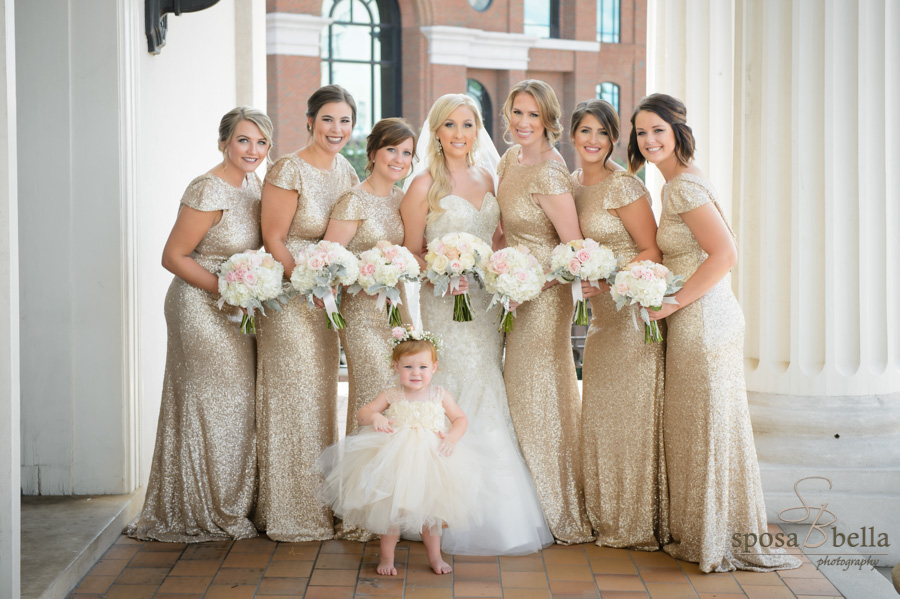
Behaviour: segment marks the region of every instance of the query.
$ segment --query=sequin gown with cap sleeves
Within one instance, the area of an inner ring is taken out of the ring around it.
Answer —
[[[385,390],[389,406],[384,414],[392,423],[393,433],[376,431],[372,426],[362,427],[357,434],[348,436],[340,443],[327,449],[319,460],[326,477],[320,496],[343,520],[344,524],[362,528],[381,534],[419,533],[424,526],[433,534],[441,535],[444,524],[450,529],[464,530],[480,524],[482,520],[481,488],[489,472],[484,466],[489,457],[472,451],[463,435],[450,456],[441,455],[438,450],[441,441],[437,433],[451,430],[442,405],[444,390],[435,384],[431,386],[428,400],[408,401],[402,387]]]
[[[332,512],[318,501],[315,492],[322,480],[315,463],[320,452],[337,439],[336,395],[339,360],[338,333],[327,328],[325,310],[309,308],[304,298],[295,298],[280,312],[273,311],[257,325],[258,360],[257,415],[259,486],[255,524],[275,540],[292,542],[331,539],[334,533]],[[317,169],[295,154],[288,154],[277,161],[266,175],[266,183],[299,193],[297,208],[287,235],[287,248],[295,257],[305,245],[320,241],[327,227],[333,206],[340,195],[359,181],[355,172],[343,156],[337,154],[332,171]]]
[[[347,322],[347,327],[339,332],[348,366],[349,393],[346,430],[348,434],[357,430],[356,411],[376,398],[379,393],[394,384],[395,374],[389,362],[391,329],[385,308],[377,309],[375,298],[362,292],[356,295],[344,293],[342,297],[341,312]],[[348,243],[347,248],[356,255],[373,248],[380,240],[387,240],[390,244],[403,245],[404,231],[399,209],[403,194],[402,190],[395,186],[392,190],[391,196],[381,197],[357,188],[348,191],[341,196],[334,208],[331,218],[336,220],[359,221],[359,226],[352,240]],[[402,303],[399,308],[404,323],[411,323],[404,285],[399,285]]]
[[[126,532],[136,538],[175,542],[195,542],[254,537],[258,533],[248,517],[253,504],[256,481],[256,443],[254,421],[256,350],[254,337],[241,334],[239,324],[228,319],[240,313],[226,305],[221,311],[217,305],[218,297],[175,276],[164,301],[167,327],[167,355],[156,441],[145,502],[139,517]],[[207,271],[217,275],[221,264],[235,253],[260,247],[260,182],[255,174],[246,175],[245,186],[239,189],[208,173],[191,182],[180,204],[203,212],[222,211],[221,221],[209,229],[191,255]]]
[[[582,422],[585,505],[599,545],[655,550],[668,539],[665,465],[661,433],[665,345],[660,343],[645,344],[642,332],[635,330],[630,307],[618,311],[609,292],[590,297],[592,318],[584,348]],[[609,212],[637,201],[648,201],[651,196],[639,179],[622,171],[614,171],[598,184],[584,186],[579,182],[580,170],[572,174],[575,202],[582,234],[606,246],[614,252],[621,266],[631,262],[640,251],[621,220]]]
[[[663,548],[676,558],[698,563],[701,571],[762,570],[799,567],[799,561],[777,549],[758,546],[746,549],[732,548],[732,534],[761,534],[767,532],[767,519],[747,401],[743,362],[744,316],[732,291],[730,273],[699,299],[668,316],[664,417],[665,448],[669,482],[671,543]],[[689,279],[707,257],[680,215],[712,201],[721,214],[713,186],[703,178],[687,173],[675,177],[663,187],[663,209],[656,238],[663,255],[663,263],[672,271]]]
[[[534,553],[553,542],[529,471],[520,452],[510,417],[503,378],[503,334],[498,331],[500,308],[496,305],[489,310],[491,295],[474,283],[468,286],[473,318],[470,322],[453,322],[453,297],[434,296],[432,287],[424,286],[419,298],[424,329],[441,336],[444,349],[434,378],[452,394],[468,419],[466,442],[481,455],[491,456],[487,475],[492,486],[483,488],[485,495],[478,500],[484,519],[482,526],[463,531],[448,529],[442,538],[442,548],[446,553],[473,555],[518,555]],[[501,212],[495,195],[488,193],[483,197],[480,209],[461,196],[449,195],[440,200],[442,211],[428,221],[425,233],[427,241],[455,232],[466,232],[489,242],[498,226]]]
[[[504,375],[510,411],[516,435],[533,478],[551,531],[559,543],[580,543],[592,540],[591,526],[585,512],[583,491],[580,419],[581,405],[571,345],[571,321],[574,310],[570,285],[555,285],[541,293],[539,297],[518,307],[513,331],[507,334]],[[563,164],[552,160],[526,167],[518,163],[519,146],[513,146],[502,158],[497,171],[501,178],[498,196],[507,245],[526,245],[546,269],[552,249],[561,242],[551,221],[533,199],[532,194],[557,195],[572,192],[572,187],[568,172]]]

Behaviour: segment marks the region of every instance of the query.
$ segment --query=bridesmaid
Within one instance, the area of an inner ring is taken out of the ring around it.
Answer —
[[[190,183],[182,199],[178,215],[163,252],[162,265],[175,275],[164,302],[168,334],[166,367],[156,442],[144,507],[136,521],[125,531],[134,538],[176,542],[195,542],[256,537],[258,533],[248,517],[253,504],[256,481],[256,443],[254,421],[256,350],[254,337],[242,334],[232,318],[241,314],[232,308],[218,309],[218,267],[234,253],[260,247],[260,180],[254,172],[268,156],[274,126],[264,112],[242,106],[227,113],[220,121],[218,142],[224,161]]]
[[[549,527],[557,542],[564,544],[592,541],[591,526],[585,512],[582,476],[580,401],[571,345],[572,296],[570,285],[548,285],[539,297],[518,307],[515,328],[507,335],[504,374],[510,412],[516,434],[539,495]],[[561,110],[556,96],[549,84],[536,80],[524,80],[513,87],[503,108],[508,133],[516,144],[506,152],[499,164],[498,198],[506,245],[526,245],[545,266],[555,245],[582,237],[572,194],[572,186],[564,160],[554,146],[563,130],[559,121]]]
[[[604,282],[599,289],[583,282],[582,295],[591,298],[592,319],[584,351],[582,420],[585,505],[599,545],[657,551],[660,541],[667,541],[665,468],[660,431],[664,372],[664,344],[645,344],[643,335],[636,331],[629,309],[618,312]],[[656,242],[656,223],[650,204],[650,195],[642,182],[610,159],[619,136],[619,117],[610,103],[597,99],[579,103],[573,112],[570,133],[582,167],[571,175],[581,232],[611,249],[623,264],[641,260],[662,261]]]
[[[767,529],[765,507],[747,401],[743,366],[744,316],[732,291],[729,272],[737,260],[734,238],[711,183],[693,162],[694,138],[687,123],[684,103],[663,93],[645,97],[634,110],[628,150],[630,171],[635,173],[646,161],[656,166],[666,181],[662,193],[663,209],[656,238],[666,266],[687,281],[674,296],[678,304],[664,304],[660,311],[650,313],[653,320],[667,318],[666,382],[663,421],[669,489],[671,543],[664,546],[665,551],[679,559],[698,563],[703,572],[720,572],[741,569],[761,571],[799,567],[799,560],[778,550],[760,546],[733,549],[732,534],[761,536]]]
[[[415,150],[416,134],[411,125],[402,118],[388,118],[377,122],[367,139],[367,172],[371,173],[367,179],[343,194],[335,205],[324,239],[342,244],[357,255],[375,246],[378,241],[385,240],[392,244],[403,245],[404,229],[400,214],[400,204],[404,193],[395,183],[409,174]],[[388,363],[391,329],[385,309],[377,310],[374,298],[363,291],[356,295],[343,294],[341,312],[349,325],[339,333],[348,364],[349,392],[346,432],[350,434],[357,430],[356,412],[385,389],[395,384],[395,376]],[[402,303],[399,307],[403,323],[410,323],[404,287],[400,286]]]
[[[258,325],[257,418],[260,481],[255,520],[257,528],[265,531],[272,540],[292,542],[331,539],[334,534],[332,513],[317,500],[316,493],[321,478],[316,465],[318,455],[337,440],[336,402],[339,359],[338,334],[327,328],[324,312],[308,307],[306,301],[294,300],[281,312],[274,312]],[[266,249],[284,265],[285,277],[289,279],[295,265],[294,255],[306,245],[320,241],[327,228],[331,211],[339,196],[359,181],[351,165],[339,152],[348,141],[356,121],[356,103],[350,94],[340,86],[328,85],[311,94],[307,104],[307,129],[311,140],[302,150],[281,157],[267,173],[262,201],[262,235]]]

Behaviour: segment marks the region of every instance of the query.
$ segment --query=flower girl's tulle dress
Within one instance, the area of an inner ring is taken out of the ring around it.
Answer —
[[[440,454],[438,431],[447,432],[449,428],[442,404],[443,389],[432,384],[429,401],[407,401],[402,387],[386,391],[390,406],[384,415],[392,422],[393,433],[378,432],[371,426],[362,427],[359,432],[326,449],[319,460],[325,476],[321,499],[348,525],[357,526],[379,534],[419,533],[425,525],[432,534],[440,534],[443,526],[460,530],[480,525],[479,496],[484,497],[484,464],[475,451],[466,445],[464,436],[449,458]]]

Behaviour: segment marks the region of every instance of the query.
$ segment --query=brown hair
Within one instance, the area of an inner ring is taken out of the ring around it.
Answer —
[[[635,108],[631,118],[632,128],[628,145],[628,152],[629,172],[636,173],[646,161],[639,149],[637,143],[637,133],[635,127],[635,119],[639,112],[645,111],[654,113],[668,123],[672,128],[675,140],[675,157],[681,165],[686,166],[693,158],[695,150],[695,140],[691,129],[686,123],[686,108],[683,102],[667,94],[657,93],[644,97]]]
[[[584,117],[589,114],[593,116],[598,120],[605,130],[611,142],[610,148],[603,160],[604,166],[612,155],[614,150],[614,144],[618,142],[620,131],[620,124],[618,115],[611,104],[605,100],[599,99],[593,99],[581,102],[576,106],[571,119],[570,134],[573,139]]]
[[[324,105],[329,103],[342,102],[350,105],[352,116],[352,124],[354,128],[357,120],[357,108],[355,100],[349,92],[341,86],[332,84],[321,87],[314,92],[308,99],[306,116],[315,120],[319,112]],[[307,123],[307,130],[311,132],[311,126]]]
[[[437,350],[434,344],[429,341],[424,339],[420,340],[411,339],[399,343],[393,348],[392,355],[392,362],[398,362],[401,357],[408,355],[414,355],[426,351],[431,351],[432,362],[437,362]]]
[[[221,118],[218,133],[218,146],[220,151],[224,153],[225,147],[231,140],[239,123],[245,121],[251,122],[257,126],[268,145],[268,150],[266,156],[267,161],[271,163],[271,149],[273,144],[272,140],[274,129],[272,122],[265,113],[257,109],[246,106],[238,106],[227,113]]]
[[[408,139],[412,139],[413,145],[412,155],[415,160],[415,148],[417,140],[417,136],[413,127],[408,121],[402,118],[393,117],[380,120],[375,125],[367,138],[366,151],[367,157],[366,172],[371,172],[374,167],[374,156],[377,151],[387,146],[396,146]]]
[[[563,128],[560,121],[561,109],[558,99],[552,87],[544,81],[533,79],[527,79],[516,84],[511,90],[502,110],[505,124],[504,139],[511,143],[506,137],[510,132],[510,117],[516,96],[521,93],[527,93],[533,97],[537,103],[542,124],[545,130],[544,135],[553,147],[562,134]]]

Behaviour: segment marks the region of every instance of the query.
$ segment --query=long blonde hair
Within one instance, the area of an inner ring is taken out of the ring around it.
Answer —
[[[427,149],[427,169],[432,178],[432,184],[426,196],[429,208],[429,212],[426,222],[431,222],[445,211],[440,205],[440,200],[451,193],[450,174],[442,153],[438,149],[436,141],[438,131],[454,110],[461,106],[465,106],[471,109],[475,118],[476,131],[480,131],[483,127],[481,114],[474,100],[466,94],[446,94],[438,99],[434,104],[429,114],[428,126],[430,137]],[[469,166],[475,165],[475,152],[479,140],[476,136],[475,142],[466,156],[466,161]]]

